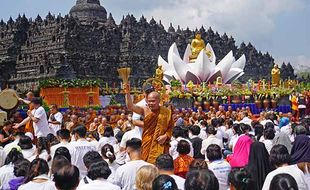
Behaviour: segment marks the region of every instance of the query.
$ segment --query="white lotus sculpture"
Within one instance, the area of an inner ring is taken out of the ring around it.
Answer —
[[[180,56],[177,47],[174,42],[169,49],[168,54],[168,63],[160,56],[158,58],[158,66],[162,66],[164,73],[164,79],[168,84],[170,80],[175,79],[182,81],[183,83],[187,83],[191,81],[195,84],[199,84],[203,82],[209,82],[213,83],[218,77],[222,77],[222,84],[230,83],[238,78],[244,74],[243,70],[244,70],[246,59],[243,54],[238,60],[236,60],[231,50],[217,65],[216,62],[216,57],[212,48],[210,44],[207,44],[206,49],[211,52],[211,56],[209,58],[203,49],[200,53],[194,63],[190,63],[189,58],[191,54],[191,46],[188,44],[184,54],[183,59]]]

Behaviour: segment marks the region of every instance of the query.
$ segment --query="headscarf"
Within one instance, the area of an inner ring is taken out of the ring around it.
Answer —
[[[283,145],[287,148],[289,153],[291,153],[292,145],[291,141],[288,135],[284,132],[281,132],[277,134],[273,140],[273,144],[275,145],[279,144]]]
[[[251,145],[249,157],[249,162],[247,167],[252,175],[252,178],[255,182],[255,188],[252,189],[255,190],[261,190],[263,186],[266,177],[269,172],[271,171],[270,166],[269,159],[269,155],[267,149],[266,149],[264,144],[260,142],[253,142]]]
[[[232,168],[241,167],[243,167],[247,165],[248,164],[250,149],[250,147],[253,141],[252,140],[248,135],[244,135],[240,136],[234,148],[233,153],[230,158],[229,161]]]
[[[285,126],[289,124],[290,121],[289,118],[285,117],[282,117],[279,122],[279,127],[280,129]]]
[[[310,162],[310,139],[308,136],[304,135],[297,135],[295,139],[291,153],[291,163],[294,164],[304,162]]]

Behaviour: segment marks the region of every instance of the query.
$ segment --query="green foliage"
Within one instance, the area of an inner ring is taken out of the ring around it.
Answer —
[[[57,79],[47,79],[39,81],[39,88],[59,87],[66,87],[64,88],[73,87],[96,87],[101,85],[99,84],[103,84],[103,81],[98,79],[99,80],[91,80],[77,79],[73,80]]]

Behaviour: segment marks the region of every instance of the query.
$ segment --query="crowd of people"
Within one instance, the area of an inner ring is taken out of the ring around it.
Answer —
[[[18,112],[11,117],[0,130],[0,189],[17,190],[27,190],[31,189],[42,190],[100,190],[216,190],[310,190],[310,118],[304,113],[300,119],[289,113],[285,114],[272,111],[261,112],[258,117],[251,113],[249,106],[234,110],[229,106],[227,111],[221,106],[207,110],[200,107],[177,109],[170,105],[161,106],[159,94],[150,89],[145,89],[145,99],[135,105],[127,92],[126,98],[127,107],[96,110],[72,107],[61,113],[56,105],[51,105],[47,113],[42,106],[41,100],[37,98],[30,92],[25,100],[19,99],[29,106],[26,118],[22,118]]]

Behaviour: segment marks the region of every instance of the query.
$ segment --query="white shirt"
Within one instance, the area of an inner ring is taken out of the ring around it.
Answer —
[[[16,138],[14,141],[6,145],[5,146],[3,149],[5,151],[6,155],[10,153],[8,152],[10,152],[12,148],[21,148],[18,146],[19,140],[19,138]]]
[[[179,176],[175,175],[170,175],[175,181],[178,187],[178,189],[183,190],[184,190],[185,179]]]
[[[58,111],[55,115],[54,113],[54,117],[56,121],[60,123],[61,124],[55,124],[49,123],[50,131],[56,136],[57,131],[61,129],[62,124],[63,120],[63,115],[59,112]],[[51,116],[50,116],[48,121],[51,122],[52,120],[51,121]]]
[[[219,190],[227,190],[229,188],[228,179],[228,174],[230,173],[231,169],[231,167],[229,163],[223,160],[217,160],[219,161],[214,161],[210,163],[208,163],[208,169],[210,169],[214,174],[218,180],[219,184]]]
[[[0,146],[0,167],[2,167],[4,165],[6,157],[6,154],[4,148]]]
[[[296,180],[298,187],[299,190],[308,190],[308,189],[307,185],[305,181],[303,172],[296,166],[298,165],[288,165],[290,166],[286,166],[280,167],[269,173],[266,177],[262,190],[269,190],[271,180],[272,180],[275,175],[283,173],[289,174]]]
[[[27,149],[21,150],[21,154],[22,153],[24,158],[29,160],[33,155],[34,157],[36,150],[36,148],[33,144],[33,147],[31,149]]]
[[[267,150],[270,155],[270,150],[272,149],[273,145],[273,140],[265,139],[263,142],[265,146],[265,147]]]
[[[34,117],[38,119],[38,121],[37,123],[33,122],[34,134],[37,137],[46,137],[50,132],[50,130],[48,126],[48,122],[46,113],[43,107],[41,105],[39,108],[35,109],[34,108],[31,112]]]
[[[251,126],[252,120],[250,118],[246,117],[245,117],[238,123],[242,123],[247,124]]]
[[[66,147],[69,151],[71,155],[72,153],[72,149],[69,142],[63,141],[61,141],[61,142],[55,145],[51,146],[51,155],[53,159],[55,154],[55,153],[58,148],[61,147]]]
[[[214,144],[216,144],[220,146],[222,150],[223,148],[223,142],[222,140],[217,138],[217,137],[213,135],[208,135],[210,136],[206,139],[202,141],[201,154],[206,155],[206,149],[207,149],[209,145]]]
[[[55,186],[54,182],[49,179],[47,175],[41,175],[39,176],[34,178],[34,179],[38,178],[43,179],[47,179],[47,181],[42,183],[36,183],[31,181],[25,184],[21,185],[18,189],[19,190],[57,190],[57,188]]]
[[[132,190],[135,184],[136,174],[139,169],[143,166],[146,165],[150,165],[150,164],[142,160],[136,160],[128,162],[127,163],[121,166],[116,170],[114,179],[115,179],[113,183],[116,185],[120,186],[122,190]]]
[[[125,148],[126,148],[126,142],[129,140],[133,138],[137,138],[141,140],[142,140],[142,137],[140,133],[139,127],[136,126],[135,128],[127,132],[125,132],[122,138],[120,143],[120,147]]]
[[[13,177],[14,179],[14,172],[13,174],[14,168],[14,166],[11,162],[10,164],[2,166],[0,169],[0,189],[2,189],[4,185],[8,183]]]
[[[97,179],[92,181],[88,184],[86,184],[78,187],[77,190],[120,190],[122,189],[118,186],[111,183],[104,179]]]
[[[112,183],[115,181],[115,175],[116,171],[120,166],[117,162],[116,164],[116,161],[115,161],[111,164],[108,159],[105,159],[105,160],[109,165],[109,167],[111,171],[111,173],[107,180]]]
[[[140,107],[144,107],[147,106],[147,102],[146,102],[145,98],[143,99],[139,102],[136,104],[136,105]],[[134,112],[133,111],[132,120],[139,120],[143,117],[142,116]],[[142,138],[143,128],[136,126],[139,132],[140,136],[139,140],[140,139]]]
[[[82,186],[83,186],[92,182],[93,180],[88,177],[88,176],[84,176],[86,177],[81,178],[77,189],[78,189]]]
[[[180,140],[184,140],[188,142],[190,145],[190,153],[188,155],[192,157],[193,157],[194,150],[193,149],[192,143],[187,139],[180,137],[178,137],[178,138],[171,141],[170,143],[169,154],[174,158],[172,159],[176,159],[179,155],[179,153],[177,151],[177,145]]]
[[[72,146],[71,163],[79,168],[80,172],[80,177],[83,178],[87,173],[87,169],[84,164],[83,159],[84,156],[87,152],[92,151],[96,151],[96,147],[94,146],[89,142],[83,139],[80,139],[76,141],[70,143],[71,148]]]
[[[117,143],[117,139],[115,137],[111,136],[112,137],[104,137],[100,138],[100,139],[97,145],[97,150],[100,154],[101,152],[101,150],[104,145],[109,144],[113,146]]]

